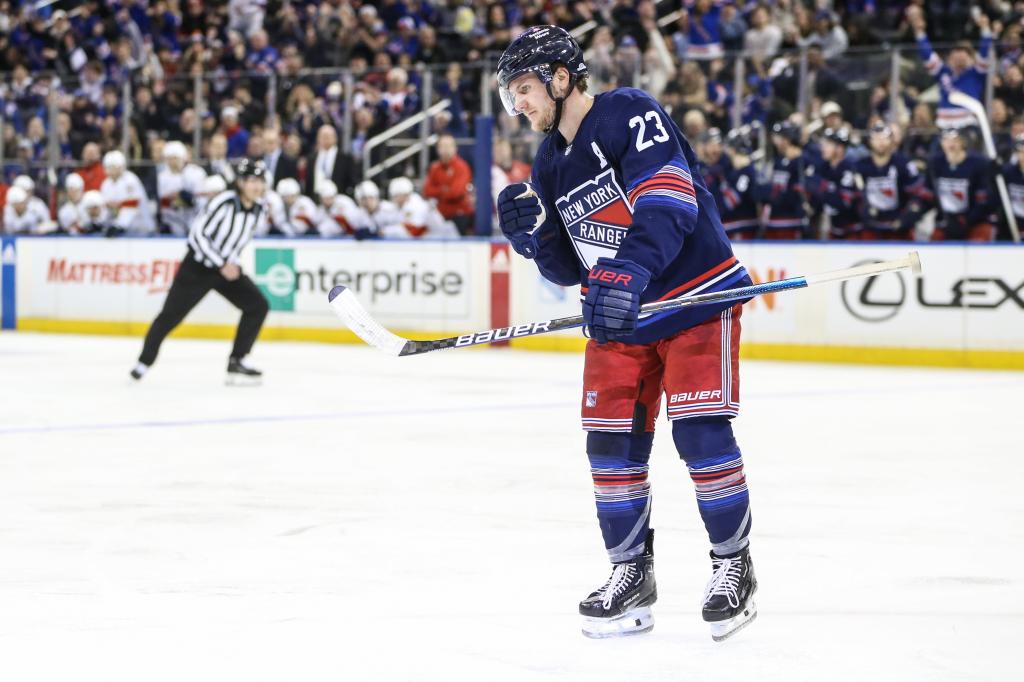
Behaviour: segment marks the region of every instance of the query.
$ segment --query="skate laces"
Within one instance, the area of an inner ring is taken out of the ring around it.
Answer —
[[[626,590],[630,584],[636,571],[635,565],[630,562],[625,563],[616,564],[612,574],[608,581],[603,588],[602,603],[603,608],[608,609],[610,608],[615,597]]]
[[[713,596],[721,595],[726,597],[731,607],[736,608],[740,605],[738,591],[742,570],[742,561],[738,558],[725,558],[713,557],[713,575],[707,586],[704,601],[705,605]]]

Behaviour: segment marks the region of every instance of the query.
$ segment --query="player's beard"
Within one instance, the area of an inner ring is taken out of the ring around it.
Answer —
[[[536,132],[548,132],[554,122],[555,112],[555,106],[553,102],[549,106],[538,112],[538,117],[531,124],[531,129]]]

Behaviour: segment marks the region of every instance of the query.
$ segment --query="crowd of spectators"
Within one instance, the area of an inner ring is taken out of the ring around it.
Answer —
[[[731,196],[728,133],[737,117],[752,144],[746,155],[755,167],[757,236],[789,234],[772,228],[772,194],[787,139],[796,136],[800,170],[827,171],[830,144],[842,138],[848,164],[871,156],[869,131],[884,121],[894,149],[920,172],[945,150],[938,131],[958,114],[945,98],[949,82],[981,100],[988,72],[995,83],[990,115],[1003,162],[1016,163],[1014,137],[1024,132],[1024,54],[1021,50],[1024,2],[941,0],[763,0],[598,0],[531,2],[524,0],[285,0],[83,0],[35,9],[35,3],[0,2],[0,103],[3,119],[1,197],[16,178],[46,203],[54,220],[79,178],[93,205],[102,194],[112,151],[122,150],[124,170],[137,179],[144,196],[125,199],[107,193],[103,203],[110,221],[119,200],[138,201],[143,219],[105,231],[177,232],[172,208],[196,208],[203,177],[233,181],[232,161],[242,157],[264,158],[273,177],[272,188],[288,177],[316,204],[325,186],[350,200],[374,194],[362,179],[363,161],[380,162],[386,147],[367,148],[371,137],[444,98],[452,103],[427,124],[445,142],[431,146],[432,166],[413,183],[460,234],[473,232],[474,199],[470,145],[477,113],[501,110],[491,86],[494,58],[523,27],[544,22],[580,30],[595,92],[623,85],[641,86],[659,98],[699,152],[719,201]],[[498,115],[491,189],[528,175],[529,137],[520,121]],[[810,182],[794,189],[803,213],[795,237],[839,236],[828,200]],[[374,178],[386,189],[390,180],[416,174],[415,158]],[[943,209],[934,191],[914,189],[920,219],[931,205]],[[985,197],[998,221],[992,167],[985,166]],[[185,165],[196,166],[188,184],[159,187],[159,179],[181,175]],[[890,93],[892,54],[898,55],[900,92]],[[858,215],[870,215],[866,192],[860,192]],[[957,138],[969,149],[978,145],[969,131]]]

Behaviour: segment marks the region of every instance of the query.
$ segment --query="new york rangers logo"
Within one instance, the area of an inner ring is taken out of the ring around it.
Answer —
[[[625,194],[616,181],[613,169],[609,168],[592,179],[580,185],[556,200],[555,205],[582,261],[588,269],[601,257],[614,257],[632,222],[632,213]]]

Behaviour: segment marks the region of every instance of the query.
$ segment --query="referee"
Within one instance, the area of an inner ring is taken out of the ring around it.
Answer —
[[[242,312],[227,368],[227,384],[258,383],[263,373],[243,363],[243,358],[250,352],[268,312],[268,303],[251,279],[242,273],[239,264],[239,253],[251,241],[254,229],[264,208],[262,198],[266,188],[266,169],[262,161],[243,159],[236,167],[235,189],[224,191],[211,199],[204,212],[193,220],[188,238],[188,251],[171,285],[162,309],[148,330],[138,362],[131,372],[133,379],[139,380],[155,362],[161,343],[210,290],[215,290]]]

